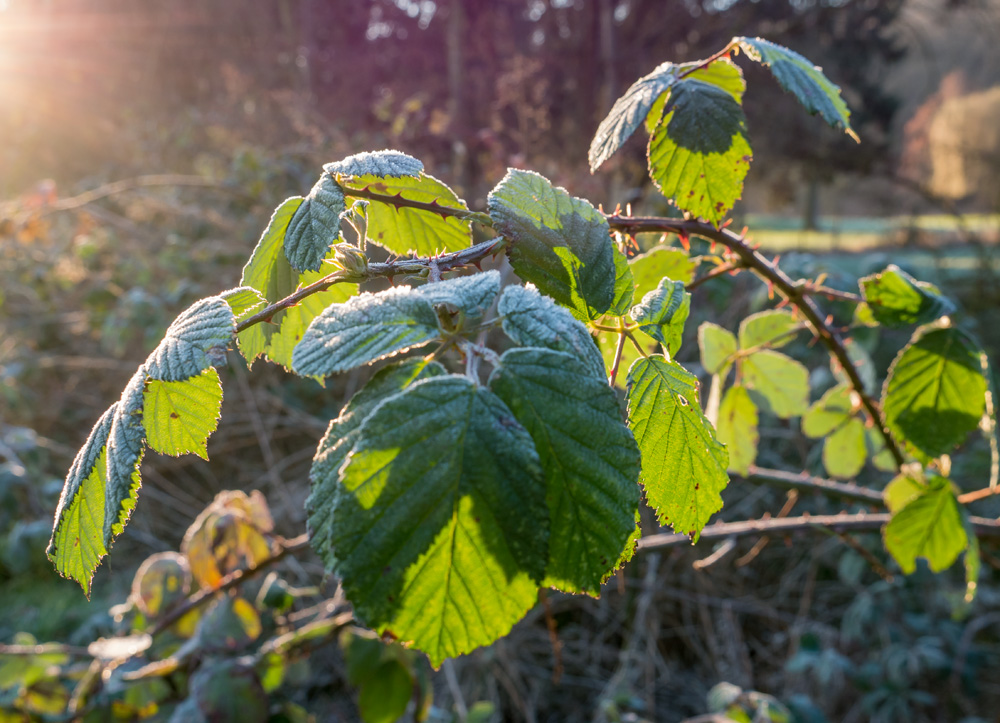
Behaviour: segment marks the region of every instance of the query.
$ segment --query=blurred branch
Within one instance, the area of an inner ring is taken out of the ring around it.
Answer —
[[[239,193],[213,180],[199,176],[174,174],[157,174],[140,176],[106,184],[76,196],[60,199],[46,205],[39,210],[38,215],[45,216],[52,213],[77,209],[101,199],[139,188],[169,186],[176,187],[183,186],[222,189],[227,191]]]
[[[762,534],[786,534],[813,529],[838,532],[854,532],[877,531],[891,520],[891,513],[861,514],[807,515],[791,518],[778,518],[718,523],[704,527],[698,540],[713,540]],[[638,550],[643,551],[691,543],[691,538],[684,534],[663,533],[646,536],[639,540]],[[1000,537],[1000,521],[979,517],[969,517],[970,524],[977,537]]]
[[[859,502],[884,506],[882,493],[877,490],[869,489],[855,484],[839,482],[809,475],[805,472],[799,473],[793,473],[777,470],[751,466],[746,477],[748,481],[761,483],[781,488],[817,492],[834,498],[854,500]]]

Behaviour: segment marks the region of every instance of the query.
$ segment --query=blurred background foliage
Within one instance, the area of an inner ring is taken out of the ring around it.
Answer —
[[[747,114],[755,161],[734,218],[793,275],[831,274],[828,284],[850,289],[856,278],[893,262],[940,286],[978,319],[980,336],[995,363],[1000,346],[997,236],[1000,205],[1000,6],[990,0],[672,0],[176,0],[165,4],[116,0],[0,0],[0,600],[0,642],[56,640],[79,646],[130,624],[108,609],[128,598],[134,572],[146,556],[179,549],[185,531],[222,489],[260,490],[269,502],[275,533],[292,537],[303,532],[307,471],[317,439],[363,379],[349,373],[323,390],[263,363],[228,367],[222,423],[208,446],[212,462],[151,456],[145,463],[144,499],[111,560],[98,571],[92,602],[54,574],[43,554],[63,476],[88,429],[180,311],[195,299],[233,286],[271,211],[285,196],[307,192],[321,163],[388,146],[413,154],[478,208],[508,166],[530,168],[607,209],[630,202],[637,213],[670,212],[647,181],[642,143],[632,142],[596,177],[586,171],[586,150],[596,126],[629,83],[661,62],[702,58],[736,34],[764,36],[806,54],[843,87],[860,146],[804,114],[757,68],[748,66]],[[715,555],[703,546],[646,553],[611,582],[599,600],[552,595],[506,638],[435,673],[398,650],[357,653],[387,676],[412,680],[410,714],[441,720],[521,720],[670,721],[719,713],[735,720],[991,720],[1000,705],[1000,596],[997,551],[986,549],[978,599],[964,605],[958,574],[901,576],[883,568],[877,539],[815,536],[745,541]],[[299,706],[321,720],[355,720],[367,679],[351,661],[354,634],[310,653],[310,665],[285,678],[287,696],[272,695],[273,713],[294,720]],[[765,289],[744,277],[699,288],[690,330],[707,317],[729,328],[768,303]],[[777,513],[793,501],[797,512],[831,512],[833,505],[739,482],[728,489],[722,520]],[[307,590],[280,614],[302,613],[338,595],[315,558],[299,553],[277,566],[290,589]],[[819,448],[780,423],[761,440],[762,465],[820,472]],[[988,463],[987,450],[973,442],[956,461],[955,477],[975,487]],[[858,336],[881,378],[902,339]],[[817,390],[829,383],[823,356],[802,344],[793,354],[814,362]],[[681,358],[697,370],[695,344],[688,339]],[[161,715],[139,703],[123,719]],[[14,693],[0,663],[0,701]],[[887,481],[872,473],[860,481],[879,488]],[[976,514],[1000,514],[987,499]]]

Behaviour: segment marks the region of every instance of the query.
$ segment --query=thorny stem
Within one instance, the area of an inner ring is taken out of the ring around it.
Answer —
[[[412,208],[425,211],[439,215],[445,218],[451,217],[461,220],[472,220],[488,226],[492,225],[490,217],[486,214],[462,208],[454,208],[442,205],[436,201],[424,202],[406,198],[399,193],[395,194],[380,193],[372,190],[370,185],[359,189],[348,185],[345,189],[345,195],[356,198],[363,198],[380,202],[399,208]]]
[[[904,463],[905,459],[902,452],[885,425],[878,405],[865,390],[857,370],[850,359],[844,343],[839,334],[825,319],[823,314],[802,285],[795,282],[774,263],[744,241],[742,237],[725,228],[718,228],[704,221],[650,217],[634,217],[617,214],[606,215],[611,229],[634,233],[644,231],[656,231],[688,235],[697,235],[726,246],[740,257],[742,264],[753,271],[782,295],[805,317],[815,334],[840,364],[868,414],[875,423],[898,467]]]
[[[505,248],[507,240],[503,237],[495,237],[456,252],[449,253],[434,257],[421,257],[410,259],[402,259],[386,263],[370,262],[366,271],[360,275],[343,270],[339,270],[307,286],[303,287],[286,297],[270,305],[239,323],[235,331],[240,332],[259,323],[269,321],[278,312],[296,305],[304,298],[324,290],[338,283],[358,283],[377,278],[391,278],[396,276],[417,274],[435,268],[441,273],[460,267],[471,265],[477,265],[488,256],[494,256]]]

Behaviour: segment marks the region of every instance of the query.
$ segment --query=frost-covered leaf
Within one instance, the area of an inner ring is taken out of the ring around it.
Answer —
[[[746,389],[738,384],[728,389],[723,397],[719,410],[716,428],[718,439],[726,446],[729,456],[728,470],[745,476],[749,474],[750,466],[755,463],[759,443],[758,414],[757,408]]]
[[[369,204],[367,211],[367,239],[397,254],[414,254],[427,256],[446,251],[456,251],[469,246],[472,240],[472,220],[423,209],[401,206],[366,197]],[[429,175],[421,173],[415,176],[387,177],[363,175],[352,178],[342,178],[340,182],[348,199],[359,198],[351,192],[366,190],[384,196],[399,196],[404,199],[435,205],[444,208],[468,212],[467,206],[449,186]]]
[[[341,176],[350,176],[401,177],[408,176],[415,177],[420,175],[424,168],[423,163],[419,160],[402,152],[388,149],[374,152],[364,152],[352,155],[337,162],[329,163],[324,165],[324,171],[334,177]]]
[[[850,112],[840,93],[840,88],[827,79],[820,68],[803,56],[789,49],[761,38],[737,37],[736,41],[749,58],[768,67],[781,87],[794,95],[810,114],[819,114],[831,126],[844,129],[846,133],[857,139],[849,123]]]
[[[647,117],[658,99],[666,92],[677,79],[678,73],[684,66],[667,62],[660,65],[650,73],[636,81],[615,103],[608,115],[600,124],[591,143],[588,155],[591,173],[595,171],[618,150]]]
[[[415,292],[433,305],[443,305],[463,315],[465,319],[472,321],[480,319],[486,314],[500,290],[500,273],[494,269],[488,271],[444,280],[414,288]]]
[[[601,582],[617,564],[636,525],[634,520],[639,498],[638,478],[640,469],[639,451],[630,430],[622,423],[617,397],[605,381],[592,375],[574,355],[548,349],[520,348],[505,352],[488,385],[504,401],[534,440],[545,475],[550,522],[549,553],[545,585],[572,592],[599,593]]]
[[[147,359],[145,365],[149,378],[165,381],[180,381],[198,375],[206,368],[224,360],[226,350],[234,338],[235,322],[233,310],[223,297],[213,296],[197,301],[179,315],[169,327],[164,338]]]
[[[517,345],[542,347],[570,353],[583,362],[584,366],[598,378],[604,379],[606,374],[603,359],[588,329],[563,308],[559,306],[533,288],[514,285],[505,288],[498,305],[498,312],[502,318],[502,329]]]
[[[801,326],[790,312],[781,310],[768,310],[753,314],[743,319],[739,329],[739,344],[742,349],[765,345],[771,348],[779,348],[786,345],[794,339],[795,333]]]
[[[688,284],[693,280],[697,263],[691,259],[683,249],[659,246],[635,257],[629,261],[635,285],[635,297],[640,299],[657,287],[661,280],[665,277]]]
[[[105,491],[104,535],[106,548],[110,550],[113,539],[122,532],[135,506],[140,482],[140,468],[145,446],[146,434],[143,424],[143,401],[147,372],[146,367],[140,367],[126,386],[117,405],[107,443],[107,481]]]
[[[335,552],[332,547],[333,530],[336,523],[335,513],[336,497],[340,492],[339,470],[359,437],[358,433],[363,422],[382,401],[400,392],[418,380],[446,374],[446,370],[440,364],[419,358],[414,358],[380,369],[358,393],[353,396],[337,418],[331,421],[317,449],[310,472],[311,492],[306,501],[310,539],[313,548],[331,571],[336,565]]]
[[[980,358],[982,352],[962,331],[949,327],[917,333],[913,341],[901,350],[892,364],[883,390],[882,405],[888,428],[897,438],[929,459],[948,452],[978,426],[985,407],[986,381],[982,373]]]
[[[360,618],[382,634],[389,634],[424,651],[434,665],[502,637],[535,602],[537,584],[544,576],[548,553],[548,513],[541,467],[530,436],[499,398],[465,378],[452,375],[419,381],[381,403],[363,423],[358,440],[341,473],[343,489],[338,497],[333,543],[346,593]]]
[[[718,224],[741,196],[744,178],[749,169],[752,154],[746,135],[746,120],[741,106],[728,91],[700,80],[686,79],[674,84],[664,110],[665,114],[650,139],[648,154],[650,175],[660,191],[681,209],[696,217]]]
[[[849,417],[825,438],[822,455],[824,466],[831,477],[847,479],[856,477],[863,467],[867,456],[866,436],[864,423],[859,417]]]
[[[333,244],[341,238],[340,230],[341,216],[346,210],[344,192],[331,175],[324,173],[295,211],[289,222],[283,241],[284,254],[290,266],[298,271],[318,271]]]
[[[232,310],[234,317],[238,319],[247,317],[264,307],[266,305],[266,301],[262,294],[256,289],[251,287],[242,286],[222,293],[219,296],[227,302]]]
[[[292,368],[297,374],[320,378],[366,364],[439,338],[440,334],[437,316],[431,303],[418,292],[408,287],[400,287],[386,290],[375,294],[365,293],[329,307],[314,319],[292,355]]]
[[[802,415],[809,407],[809,373],[805,366],[784,354],[771,350],[761,350],[748,355],[741,360],[741,368],[743,383],[747,388],[761,397],[776,416],[786,418]]]
[[[634,278],[627,257],[618,248],[613,249],[615,272],[614,299],[607,313],[612,315],[621,317],[628,313],[634,299]]]
[[[92,577],[101,559],[108,553],[104,541],[104,502],[107,477],[107,441],[117,408],[117,401],[98,420],[85,443],[78,452],[68,473],[56,512],[53,533],[46,552],[59,573],[78,582],[89,597]]]
[[[617,100],[606,118],[602,121],[592,141],[588,154],[591,172],[595,171],[616,152],[644,121],[648,130],[654,128],[662,116],[664,103],[668,100],[667,92],[680,77],[687,77],[715,85],[729,93],[737,102],[741,102],[745,84],[741,70],[728,58],[721,58],[702,68],[700,61],[680,64],[665,62],[637,81]]]
[[[922,491],[894,513],[884,530],[885,547],[907,575],[916,570],[916,558],[925,557],[932,571],[939,572],[949,567],[969,544],[961,513],[950,480],[936,476],[930,478]]]
[[[513,268],[521,278],[537,285],[540,290],[571,310],[577,318],[588,320],[597,318],[606,312],[614,300],[615,267],[609,226],[604,217],[587,201],[573,197],[563,188],[552,186],[548,180],[536,173],[510,169],[505,177],[488,196],[488,209],[497,231],[510,240],[509,257]]]
[[[628,423],[634,434],[642,455],[642,480],[648,501],[656,511],[661,524],[670,523],[676,531],[696,538],[711,516],[722,507],[721,492],[729,482],[726,470],[729,464],[728,451],[716,438],[714,430],[704,415],[699,402],[697,378],[674,361],[667,361],[662,355],[636,361],[628,373]]]
[[[690,312],[690,295],[684,288],[683,282],[673,281],[664,277],[655,289],[644,296],[639,304],[632,308],[630,315],[637,324],[639,329],[664,344],[672,358],[680,348],[685,324]]]
[[[884,271],[859,279],[859,286],[862,294],[873,317],[878,323],[888,327],[899,327],[930,322],[940,317],[954,312],[955,308],[953,303],[928,285],[917,281],[896,266],[891,264]]]
[[[698,333],[698,339],[702,365],[709,374],[725,376],[730,367],[733,357],[737,352],[738,348],[736,336],[727,330],[710,322],[703,322],[699,328]]]
[[[217,371],[210,367],[197,376],[187,380],[175,382],[150,380],[145,389],[143,407],[143,425],[146,431],[148,445],[157,452],[175,456],[192,453],[207,459],[207,439],[216,429],[221,410],[222,398],[222,389]]]

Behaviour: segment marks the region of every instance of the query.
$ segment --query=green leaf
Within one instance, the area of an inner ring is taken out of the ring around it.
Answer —
[[[283,241],[284,255],[291,267],[298,271],[318,271],[333,244],[340,239],[341,216],[346,210],[344,191],[328,173],[323,173],[308,195],[298,207],[289,222]]]
[[[292,352],[315,317],[331,304],[345,301],[357,292],[357,284],[339,283],[323,291],[307,297],[291,308],[275,313],[270,321],[254,325],[238,334],[239,347],[249,365],[262,354],[272,361],[287,368],[291,367]],[[243,271],[241,285],[255,289],[271,304],[285,298],[301,286],[308,285],[327,275],[322,271],[310,271],[300,274],[291,267],[282,251],[285,235],[290,220],[304,199],[295,197],[286,200],[274,213],[251,258]],[[331,249],[328,259],[337,252]]]
[[[825,438],[823,449],[823,460],[824,466],[829,474],[834,477],[847,479],[856,477],[863,467],[867,456],[867,449],[864,423],[860,418],[850,417]]]
[[[761,350],[748,355],[741,360],[741,370],[743,383],[750,390],[757,393],[766,401],[770,411],[780,418],[786,418],[803,415],[809,406],[809,371],[800,363],[781,353],[770,350]]]
[[[225,361],[225,352],[235,335],[235,322],[233,310],[224,298],[217,296],[200,299],[179,315],[168,328],[164,338],[145,362],[146,372],[151,378],[166,381],[181,381],[200,374],[205,368]]]
[[[607,311],[614,300],[615,267],[609,226],[603,216],[587,201],[573,197],[563,188],[553,187],[549,181],[536,173],[510,169],[505,177],[488,196],[488,209],[497,231],[511,241],[508,253],[511,263],[518,276],[537,285],[540,290],[571,310],[575,317],[585,320],[596,319]]]
[[[806,411],[801,420],[801,427],[804,434],[815,439],[825,437],[850,419],[853,413],[852,390],[846,385],[840,385],[829,390]]]
[[[345,302],[355,296],[359,287],[355,284],[339,283],[324,291],[308,296],[292,307],[274,316],[280,319],[277,332],[270,335],[270,340],[265,352],[266,358],[288,370],[292,370],[292,359],[294,350],[305,335],[307,329],[317,316],[334,304]],[[303,287],[323,277],[323,272],[305,272],[301,276]]]
[[[714,61],[706,67],[698,68],[690,73],[685,77],[712,84],[729,93],[737,103],[742,103],[742,99],[746,86],[742,71],[729,57],[724,57]],[[693,63],[689,65],[697,65]]]
[[[291,219],[304,200],[299,197],[294,197],[285,200],[274,212],[267,227],[261,237],[242,273],[241,286],[255,289],[268,304],[276,302],[294,291],[298,284],[298,274],[289,264],[283,253],[284,238]],[[270,323],[258,324],[238,333],[238,340],[241,351],[249,364],[266,351],[272,335],[284,312],[278,312]]]
[[[883,390],[882,405],[888,428],[897,438],[927,457],[932,458],[948,452],[978,426],[985,407],[986,381],[982,374],[980,356],[983,352],[961,331],[950,327],[918,332],[914,338],[897,356],[891,367]]]
[[[746,135],[746,120],[741,106],[728,91],[700,80],[686,79],[675,84],[665,108],[665,115],[650,138],[648,157],[651,178],[663,194],[674,201],[678,207],[696,217],[718,224],[741,196],[744,178],[749,169],[752,153]]]
[[[147,379],[146,367],[138,369],[125,388],[117,405],[107,443],[107,478],[105,490],[104,540],[106,548],[110,550],[113,539],[122,532],[135,506],[140,481],[140,468],[146,440],[146,433],[142,423],[144,390]]]
[[[311,492],[306,502],[311,545],[328,569],[333,570],[336,564],[332,543],[334,527],[337,523],[335,516],[336,497],[340,491],[339,470],[359,437],[359,431],[363,422],[382,401],[399,393],[418,380],[446,374],[446,370],[440,364],[420,358],[413,358],[380,369],[357,394],[353,396],[336,419],[331,420],[324,436],[320,442],[310,472]]]
[[[617,247],[613,249],[615,273],[614,299],[607,313],[616,316],[621,317],[628,313],[634,299],[634,278],[628,259]]]
[[[727,330],[710,322],[703,322],[699,328],[698,333],[698,339],[702,365],[709,374],[725,377],[728,372],[732,360],[738,349],[736,336]]]
[[[745,84],[741,70],[728,58],[722,58],[701,69],[702,61],[679,64],[667,62],[660,65],[654,71],[635,82],[614,105],[608,115],[601,123],[591,143],[588,155],[592,174],[617,151],[642,123],[644,119],[648,130],[654,128],[662,117],[663,107],[668,97],[667,91],[682,75],[714,85],[731,94],[737,102],[741,102]]]
[[[340,161],[324,165],[324,171],[335,177],[341,176],[352,177],[364,176],[389,177],[419,176],[424,168],[423,163],[419,160],[402,152],[393,150],[384,150],[373,152],[364,152],[352,155]]]
[[[912,574],[916,568],[916,558],[921,557],[926,559],[932,571],[939,572],[949,567],[968,546],[968,539],[961,512],[949,480],[938,476],[930,478],[925,489],[896,512],[884,530],[885,546],[906,574]]]
[[[469,246],[472,241],[472,221],[454,216],[365,198],[369,203],[367,214],[367,239],[397,254],[414,254],[427,256],[446,251],[456,251]],[[381,177],[374,175],[360,175],[353,178],[338,177],[346,195],[350,199],[362,197],[352,195],[352,191],[368,191],[387,196],[399,196],[403,199],[435,205],[442,208],[468,212],[468,207],[449,186],[429,175],[420,172],[417,176]]]
[[[597,377],[603,380],[606,376],[603,359],[588,329],[563,308],[559,306],[533,288],[512,285],[505,288],[498,304],[498,313],[502,316],[502,329],[518,346],[543,347],[572,354],[590,371]]]
[[[728,389],[723,397],[719,410],[716,428],[718,440],[726,446],[729,456],[728,470],[746,476],[756,459],[759,440],[757,408],[746,389],[738,384]]]
[[[315,318],[293,353],[292,368],[296,374],[320,378],[370,363],[413,347],[425,344],[440,337],[437,316],[432,305],[419,293],[407,286],[385,290],[376,294],[364,293],[341,304],[332,305]]]
[[[532,437],[545,474],[550,525],[548,566],[543,584],[566,591],[599,594],[601,582],[618,562],[635,527],[635,516],[639,499],[640,454],[632,434],[622,422],[617,397],[604,380],[596,378],[573,355],[548,349],[524,348],[506,351],[488,383]]]
[[[648,500],[656,511],[661,524],[670,523],[676,531],[691,535],[695,540],[711,516],[722,507],[721,492],[728,483],[727,469],[729,457],[725,447],[716,438],[714,430],[702,412],[698,398],[698,379],[674,361],[668,361],[660,355],[636,361],[628,373],[628,394],[629,426],[635,435],[642,457],[642,480]]]
[[[222,293],[219,296],[225,300],[229,305],[236,319],[240,319],[248,317],[262,308],[267,304],[266,300],[260,292],[254,288],[245,286],[241,286]]]
[[[443,305],[456,312],[460,313],[463,318],[469,321],[478,321],[487,313],[500,290],[501,280],[499,272],[495,270],[487,271],[426,284],[415,288],[415,292],[434,306]]]
[[[664,277],[683,282],[687,284],[693,280],[697,263],[691,259],[683,249],[660,246],[635,257],[629,261],[635,285],[635,298],[641,298],[654,289]]]
[[[883,499],[890,512],[895,513],[904,508],[909,503],[923,494],[927,489],[926,485],[911,476],[900,474],[893,479],[886,487],[883,492]]]
[[[89,598],[92,576],[100,561],[107,553],[104,541],[104,500],[107,480],[107,441],[118,405],[117,401],[102,416],[95,425],[82,448],[78,452],[68,473],[56,511],[53,533],[47,549],[47,554],[59,573],[78,582]]]
[[[955,311],[954,304],[927,285],[917,281],[896,266],[891,264],[884,271],[859,279],[859,286],[862,294],[873,317],[878,323],[888,327],[901,327],[910,325],[927,323]]]
[[[389,633],[425,652],[436,667],[446,658],[462,654],[505,635],[536,600],[537,583],[545,576],[549,527],[542,472],[532,439],[497,396],[461,376],[448,376],[419,381],[379,405],[363,423],[359,439],[341,472],[343,488],[334,513],[342,521],[335,527],[333,543],[344,588],[358,615],[381,634]]]
[[[840,88],[827,79],[820,68],[798,53],[784,47],[760,38],[739,37],[734,39],[750,59],[767,66],[781,87],[794,95],[810,114],[819,114],[831,126],[842,129],[853,138],[858,140],[849,123],[850,112],[840,93]]]
[[[793,340],[797,330],[801,329],[801,325],[790,312],[779,310],[768,310],[753,314],[743,319],[739,329],[739,344],[742,349],[747,349],[759,346],[767,346],[771,348],[779,348],[786,345]]]
[[[142,424],[146,431],[148,445],[157,452],[175,456],[191,453],[196,454],[207,460],[207,439],[216,429],[220,415],[223,395],[218,373],[211,366],[200,375],[184,381],[174,382],[150,380],[144,392]]]
[[[359,711],[364,723],[395,723],[404,715],[413,692],[414,680],[405,666],[397,660],[387,660],[377,667],[372,675],[365,680],[360,689],[358,703]]]
[[[608,115],[600,124],[591,143],[588,155],[591,173],[595,171],[620,148],[649,115],[656,102],[677,80],[678,72],[686,67],[667,62],[660,65],[649,74],[639,79],[616,101]]]
[[[640,303],[633,307],[630,314],[640,330],[664,344],[672,358],[680,348],[685,324],[690,312],[690,294],[685,290],[682,282],[663,278],[657,288],[645,295]]]

